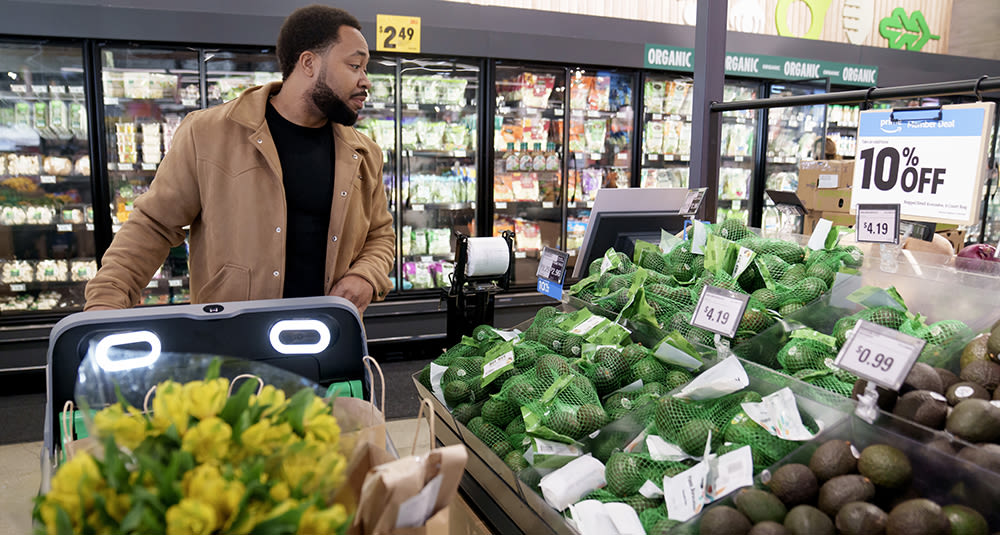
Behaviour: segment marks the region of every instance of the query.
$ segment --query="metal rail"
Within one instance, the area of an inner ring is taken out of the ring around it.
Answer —
[[[868,89],[842,91],[822,94],[793,96],[728,102],[712,102],[710,106],[711,111],[716,113],[730,111],[829,104],[860,103],[882,100],[955,95],[965,94],[979,96],[987,92],[1000,91],[1000,77],[984,76],[978,79],[889,87],[884,88],[872,87]]]

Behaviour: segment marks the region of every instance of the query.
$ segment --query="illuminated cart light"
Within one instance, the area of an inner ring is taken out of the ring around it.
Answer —
[[[150,366],[157,360],[161,352],[161,342],[155,333],[148,331],[137,331],[110,335],[100,340],[95,349],[95,357],[98,364],[102,369],[109,372],[126,370]],[[150,345],[149,354],[139,357],[111,360],[110,355],[110,348],[118,346],[124,346],[139,343],[145,343]]]
[[[321,352],[329,346],[331,338],[330,330],[323,322],[316,320],[283,320],[274,324],[269,331],[269,339],[273,348],[280,353],[287,355],[316,354]],[[319,335],[319,341],[309,344],[288,344],[281,342],[280,335],[286,332],[298,332],[300,331],[313,331]]]

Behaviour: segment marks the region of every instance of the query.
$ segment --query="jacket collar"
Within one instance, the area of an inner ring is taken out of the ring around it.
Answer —
[[[282,82],[274,81],[261,86],[249,88],[239,97],[235,100],[227,115],[229,119],[256,132],[261,131],[266,123],[265,114],[267,103],[270,96],[280,90]],[[367,153],[368,149],[355,128],[334,123],[331,123],[338,146],[342,143],[354,150]]]

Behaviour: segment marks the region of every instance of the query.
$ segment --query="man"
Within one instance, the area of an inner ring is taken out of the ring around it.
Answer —
[[[284,81],[251,88],[229,103],[189,114],[181,124],[148,192],[136,199],[134,211],[116,235],[95,278],[86,287],[86,311],[135,307],[143,290],[172,247],[182,243],[190,224],[190,299],[195,303],[326,295],[347,297],[362,313],[372,300],[382,300],[391,287],[388,275],[394,262],[395,240],[382,181],[382,152],[376,144],[353,128],[371,85],[366,74],[368,47],[355,17],[340,9],[315,5],[298,9],[285,20],[278,37],[277,54]]]

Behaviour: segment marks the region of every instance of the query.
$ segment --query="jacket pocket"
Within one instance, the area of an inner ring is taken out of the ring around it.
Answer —
[[[250,299],[250,290],[251,280],[249,268],[233,264],[225,264],[215,275],[211,277],[197,293],[197,301],[201,303],[236,301],[245,301]]]

